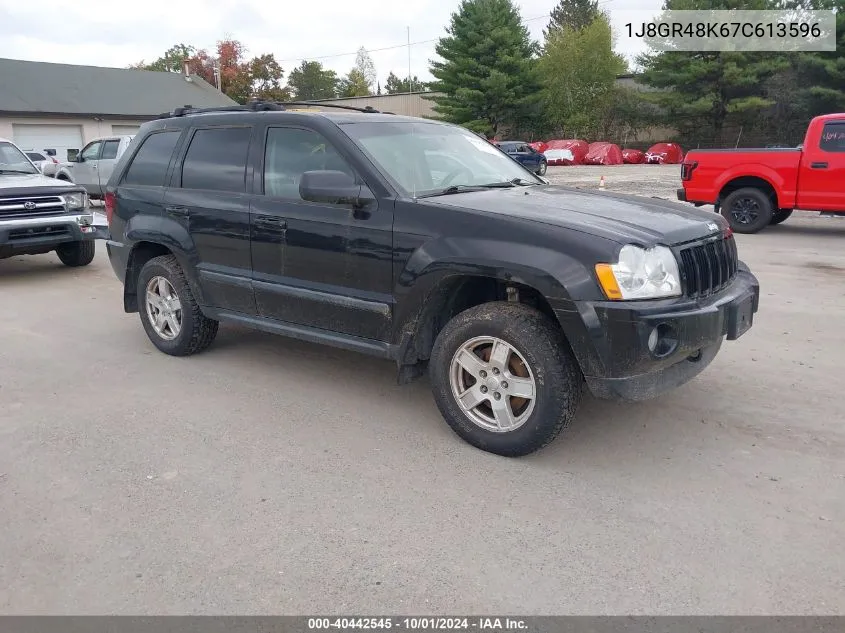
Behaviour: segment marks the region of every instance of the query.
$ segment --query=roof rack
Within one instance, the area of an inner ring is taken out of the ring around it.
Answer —
[[[370,106],[360,107],[314,101],[292,101],[286,102],[255,100],[251,100],[247,104],[241,105],[213,107],[209,108],[194,108],[191,104],[179,107],[168,113],[161,114],[156,118],[174,118],[194,114],[218,112],[249,111],[285,111],[288,106],[307,106],[333,108],[368,113],[382,113]],[[384,114],[393,114],[388,111]]]

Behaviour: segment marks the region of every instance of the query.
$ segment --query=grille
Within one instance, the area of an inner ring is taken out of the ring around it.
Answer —
[[[708,296],[719,291],[728,285],[736,276],[738,264],[738,255],[734,238],[732,235],[725,238],[707,241],[685,248],[680,251],[682,270],[687,296],[694,298]]]
[[[19,217],[31,217],[35,216],[60,214],[66,211],[63,201],[59,196],[27,196],[29,197],[4,198],[0,198],[0,219]]]

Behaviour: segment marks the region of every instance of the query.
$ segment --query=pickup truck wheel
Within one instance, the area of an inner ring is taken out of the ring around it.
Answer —
[[[733,231],[737,233],[751,234],[758,232],[770,224],[773,216],[773,203],[767,194],[759,189],[751,187],[745,187],[737,190],[728,195],[721,204],[721,213],[728,221]]]
[[[582,392],[582,376],[561,331],[544,315],[531,307],[515,303],[493,302],[470,308],[453,318],[437,336],[429,365],[433,394],[439,410],[454,432],[470,444],[485,451],[505,456],[523,456],[538,450],[552,441],[568,424],[576,411]]]
[[[770,225],[775,225],[779,224],[783,222],[791,216],[793,210],[789,209],[775,211],[770,222]]]
[[[79,241],[62,243],[56,249],[56,253],[62,263],[67,266],[72,267],[81,267],[89,264],[94,260],[96,249],[94,240]]]
[[[143,267],[139,275],[137,286],[139,312],[143,327],[151,341],[160,351],[173,356],[188,356],[206,349],[213,341],[217,334],[219,323],[204,316],[186,280],[183,270],[174,256],[164,255],[149,260]]]

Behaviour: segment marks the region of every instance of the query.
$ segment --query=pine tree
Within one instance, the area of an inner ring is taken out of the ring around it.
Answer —
[[[661,90],[649,96],[663,109],[668,124],[677,129],[683,138],[692,141],[721,144],[723,127],[729,122],[752,123],[774,102],[766,96],[765,87],[769,79],[786,65],[785,56],[763,52],[652,52],[639,56],[638,62],[643,68],[642,80],[647,84]],[[665,0],[663,10],[695,10],[738,8],[732,0]],[[743,9],[773,9],[771,0],[748,0],[741,3]]]
[[[336,96],[338,84],[338,79],[334,71],[324,69],[321,63],[316,61],[303,61],[300,65],[291,71],[288,78],[288,87],[292,89],[297,100],[309,100],[330,99]]]
[[[553,33],[566,27],[578,31],[590,25],[599,14],[598,0],[562,0],[551,10],[550,21],[544,32],[546,40]]]
[[[432,61],[431,72],[436,81],[431,84],[431,91],[442,92],[442,96],[433,97],[435,112],[444,120],[465,125],[472,130],[494,135],[504,127],[517,121],[539,98],[538,83],[533,54],[536,48],[521,20],[518,8],[509,0],[462,0],[457,12],[452,14],[447,36],[438,41],[435,50],[442,61]]]

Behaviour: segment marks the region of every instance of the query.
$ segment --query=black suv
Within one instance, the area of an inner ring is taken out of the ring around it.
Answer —
[[[266,106],[211,112],[182,109],[144,125],[110,177],[105,198],[111,238],[107,245],[113,269],[124,285],[124,311],[137,312],[152,343],[164,353],[181,356],[198,352],[211,345],[221,320],[391,359],[398,364],[401,384],[419,376],[427,366],[437,407],[457,434],[480,449],[508,456],[526,455],[550,442],[573,417],[585,383],[597,397],[647,399],[692,379],[714,359],[725,337],[735,340],[750,327],[760,299],[758,281],[738,258],[733,236],[722,217],[669,202],[551,186],[482,139],[458,126],[376,112],[301,112]]]

